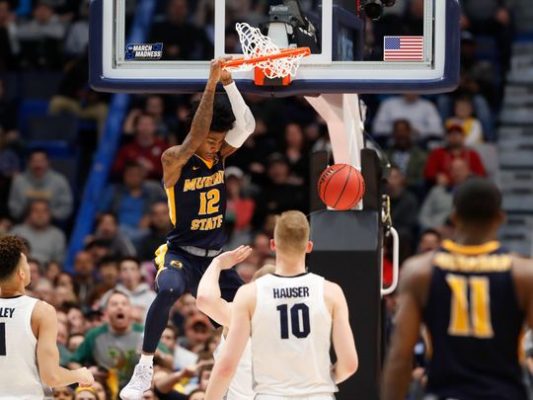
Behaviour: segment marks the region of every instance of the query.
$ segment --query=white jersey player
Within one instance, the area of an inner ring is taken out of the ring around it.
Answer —
[[[242,246],[232,251],[224,253],[214,258],[212,262],[203,275],[198,287],[196,304],[198,308],[209,316],[215,321],[224,327],[220,343],[215,352],[215,360],[217,360],[226,342],[226,337],[231,319],[231,306],[233,305],[222,298],[219,283],[219,277],[222,270],[228,269],[245,260],[250,254],[252,249],[247,246]],[[252,386],[252,365],[251,342],[248,340],[232,381],[231,381],[224,400],[253,400],[255,395]],[[254,280],[263,275],[274,272],[273,266],[265,266],[254,274]]]
[[[25,246],[22,240],[13,236],[5,236],[0,239],[0,389],[0,400],[42,400],[44,396],[44,385],[51,387],[67,386],[76,383],[91,385],[94,381],[92,374],[85,368],[70,371],[59,366],[59,354],[56,343],[57,333],[57,319],[55,309],[48,304],[25,295],[25,288],[30,282],[30,269],[24,252]]]
[[[234,301],[227,343],[215,365],[207,390],[205,400],[220,400],[228,387],[247,342],[251,336],[252,354],[253,388],[256,395],[255,400],[287,400],[291,399],[322,400],[334,399],[334,394],[337,390],[336,384],[345,380],[355,373],[359,364],[353,336],[349,322],[349,315],[346,300],[340,287],[314,274],[306,273],[305,254],[312,250],[312,244],[309,240],[309,224],[304,214],[297,211],[290,211],[282,214],[277,221],[271,246],[276,253],[275,275],[267,275],[239,289]],[[338,360],[332,366],[329,354],[332,343]]]

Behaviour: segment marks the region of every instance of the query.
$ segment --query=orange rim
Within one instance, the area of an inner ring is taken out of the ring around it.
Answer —
[[[241,58],[230,60],[224,63],[222,67],[225,68],[238,67],[245,64],[253,65],[265,61],[298,56],[308,56],[312,53],[309,47],[300,47],[302,48],[290,49],[281,49],[280,53],[250,58],[249,59]]]

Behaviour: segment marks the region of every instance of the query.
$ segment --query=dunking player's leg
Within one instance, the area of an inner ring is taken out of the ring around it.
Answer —
[[[157,294],[148,311],[145,326],[142,353],[139,363],[135,368],[132,378],[124,389],[120,393],[121,398],[125,400],[132,399],[137,399],[142,397],[143,392],[150,388],[153,374],[153,357],[162,334],[168,322],[170,311],[172,307],[185,291],[186,287],[186,279],[184,270],[172,267],[164,267],[158,274],[156,281]]]

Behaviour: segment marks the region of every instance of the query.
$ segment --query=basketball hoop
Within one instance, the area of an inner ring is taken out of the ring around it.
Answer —
[[[246,23],[236,23],[236,29],[239,35],[244,57],[228,61],[224,63],[223,68],[229,71],[249,71],[256,68],[256,83],[261,84],[257,82],[258,73],[264,77],[271,79],[287,79],[290,83],[290,77],[294,77],[303,57],[310,55],[311,51],[308,47],[280,49],[270,38],[262,34],[258,28],[255,28]]]

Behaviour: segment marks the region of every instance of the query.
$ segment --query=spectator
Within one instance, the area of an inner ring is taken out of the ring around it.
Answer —
[[[69,217],[72,213],[73,201],[71,189],[65,177],[50,168],[47,153],[41,150],[35,150],[28,156],[28,166],[25,172],[15,177],[12,184],[9,196],[9,208],[11,216],[15,218],[20,218],[27,207],[29,202],[33,200],[45,200],[49,202],[52,217],[57,220],[63,221]]]
[[[166,241],[166,236],[172,227],[169,215],[169,209],[167,203],[161,201],[153,204],[149,215],[149,231],[139,242],[137,246],[137,253],[140,260],[143,261],[152,260],[155,256],[155,252],[160,245]]]
[[[267,173],[268,177],[268,181],[264,187],[262,193],[258,199],[258,212],[256,216],[261,218],[261,222],[269,213],[279,213],[291,209],[296,209],[304,211],[308,208],[307,203],[306,190],[301,186],[295,185],[290,176],[290,167],[288,162],[284,156],[276,152],[269,157],[269,163]]]
[[[62,262],[65,255],[66,240],[63,232],[51,224],[51,212],[48,202],[44,200],[33,200],[29,205],[26,219],[24,223],[16,226],[12,229],[11,233],[22,237],[29,242],[31,249],[31,255],[42,263],[46,263],[52,261]]]
[[[185,347],[194,352],[200,351],[205,345],[213,330],[212,326],[208,318],[204,314],[197,312],[187,317],[185,321]]]
[[[59,387],[53,388],[53,399],[56,400],[73,400],[74,398],[74,391],[71,387],[67,386],[63,387]]]
[[[17,27],[15,21],[15,16],[11,12],[9,1],[5,0],[0,0],[0,71],[10,70],[15,68],[16,62],[15,54],[19,52],[19,46],[17,36]]]
[[[88,66],[88,55],[84,53],[84,56],[73,60],[67,63],[64,67],[62,80],[59,85],[58,93],[51,98],[49,108],[49,114],[56,115],[66,113],[74,115],[82,119],[95,122],[97,126],[99,137],[101,137],[103,133],[108,113],[108,106],[103,95],[93,91],[87,86]]]
[[[178,330],[172,325],[168,325],[163,332],[161,339],[162,344],[165,345],[173,356],[173,370],[181,370],[196,364],[198,360],[198,356],[196,353],[192,352],[181,346],[177,343],[178,337]]]
[[[453,160],[458,159],[464,160],[472,173],[479,176],[486,176],[486,171],[479,155],[475,150],[470,149],[465,146],[465,138],[463,128],[459,125],[452,125],[447,128],[446,141],[446,145],[432,151],[428,157],[424,172],[425,179],[431,184],[437,183],[442,186],[447,186],[451,180],[451,168]]]
[[[296,123],[289,123],[285,129],[284,146],[285,144],[285,156],[288,160],[293,178],[297,179],[298,183],[302,184],[308,179],[309,161],[307,153],[305,138],[301,126]]]
[[[249,239],[251,224],[255,209],[255,201],[251,198],[245,196],[244,189],[244,175],[241,169],[237,167],[228,167],[225,171],[226,181],[227,199],[226,219],[227,223],[232,223],[233,231],[233,235],[243,240]]]
[[[447,184],[439,184],[433,187],[426,198],[422,206],[419,217],[420,225],[425,229],[433,228],[439,230],[445,223],[452,211],[453,207],[453,192],[459,185],[467,180],[472,175],[467,162],[464,159],[458,158],[451,161],[450,172],[451,177]]]
[[[94,275],[95,267],[95,263],[93,258],[89,252],[85,251],[81,251],[76,254],[74,262],[74,278],[73,280],[75,292],[80,302],[84,306],[88,306],[94,289],[95,289],[96,283]]]
[[[156,126],[156,131],[159,136],[164,138],[168,138],[170,132],[169,125],[165,117],[165,104],[162,96],[158,95],[149,95],[145,100],[144,109],[135,108],[130,111],[124,123],[123,133],[127,135],[133,135],[135,132],[135,123],[138,117],[144,113],[151,115],[154,119]]]
[[[427,156],[426,152],[414,143],[411,125],[407,119],[400,119],[393,122],[393,131],[392,135],[393,141],[392,146],[385,151],[392,165],[395,165],[405,177],[406,186],[415,190],[423,185],[423,171]]]
[[[102,213],[97,219],[96,231],[93,239],[98,239],[107,241],[111,255],[118,257],[135,256],[135,248],[129,239],[119,231],[117,217],[111,213]]]
[[[465,144],[468,146],[475,146],[475,145],[483,142],[483,132],[481,124],[479,120],[473,116],[473,106],[471,98],[467,96],[463,96],[455,99],[454,116],[450,118],[446,121],[446,126],[449,127],[455,125],[459,125],[463,128],[465,139]]]
[[[414,246],[413,242],[417,225],[418,209],[418,203],[416,198],[413,194],[406,190],[406,186],[405,177],[398,167],[392,167],[388,178],[387,191],[390,197],[391,205],[391,214],[394,225],[400,237],[400,259],[403,260],[410,255]]]
[[[180,331],[184,332],[184,324],[186,319],[195,314],[199,312],[196,306],[196,301],[192,294],[186,293],[182,295],[175,305],[172,312],[171,317],[173,325],[177,327]]]
[[[45,68],[59,68],[62,57],[61,47],[66,30],[66,26],[55,13],[50,0],[38,0],[33,9],[33,17],[30,21],[22,23],[17,31],[17,38],[20,40],[22,63],[24,67],[31,66]]]
[[[89,31],[89,24],[88,20],[89,14],[89,0],[80,0],[79,10],[80,18],[71,25],[66,36],[64,47],[64,51],[65,55],[75,58],[81,57],[88,51]]]
[[[382,135],[389,136],[393,133],[393,122],[400,119],[407,119],[410,123],[416,136],[416,140],[425,140],[434,137],[443,137],[442,121],[434,104],[414,93],[410,93],[399,97],[392,97],[385,100],[381,103],[373,124],[373,135],[378,136]]]
[[[100,204],[101,211],[110,212],[117,216],[121,231],[134,242],[139,240],[146,232],[148,228],[149,218],[148,214],[152,205],[156,202],[165,199],[165,194],[160,184],[150,181],[146,181],[146,172],[141,164],[132,161],[127,163],[124,170],[123,183],[114,185],[108,188]]]
[[[96,392],[94,388],[89,386],[84,386],[86,387],[79,386],[75,391],[74,400],[99,400]]]
[[[136,161],[144,167],[150,179],[154,179],[159,181],[162,177],[162,171],[161,156],[166,147],[166,143],[162,140],[156,137],[156,127],[154,119],[150,114],[141,114],[137,119],[135,126],[135,137],[133,142],[124,146],[119,150],[116,161],[113,168],[114,173],[116,177],[121,176],[124,172],[125,167],[127,163]]]
[[[168,5],[166,19],[167,20],[154,24],[150,37],[151,41],[165,43],[163,55],[163,60],[201,60],[212,59],[214,55],[214,51],[205,31],[188,22],[189,12],[187,0],[169,0]]]
[[[103,257],[97,264],[98,270],[97,276],[98,276],[97,283],[93,291],[90,302],[91,305],[100,300],[104,294],[115,288],[119,280],[119,270],[118,261],[113,257]]]
[[[69,368],[75,368],[79,365],[98,366],[112,372],[116,372],[120,387],[124,386],[133,372],[134,367],[139,357],[138,350],[141,346],[143,330],[143,326],[132,322],[132,308],[128,296],[123,293],[116,291],[110,295],[104,310],[108,321],[99,327],[91,329],[85,336],[84,340],[70,360]]]
[[[115,289],[125,294],[129,297],[132,306],[138,308],[142,316],[142,321],[144,321],[148,310],[156,295],[155,293],[146,283],[142,282],[141,267],[138,259],[130,257],[126,257],[121,260],[119,264],[119,277],[120,281],[112,291],[105,294],[101,301],[104,305],[109,297]]]
[[[432,229],[427,229],[423,231],[420,237],[417,252],[419,254],[437,250],[440,246],[442,241],[442,236],[438,230]]]

